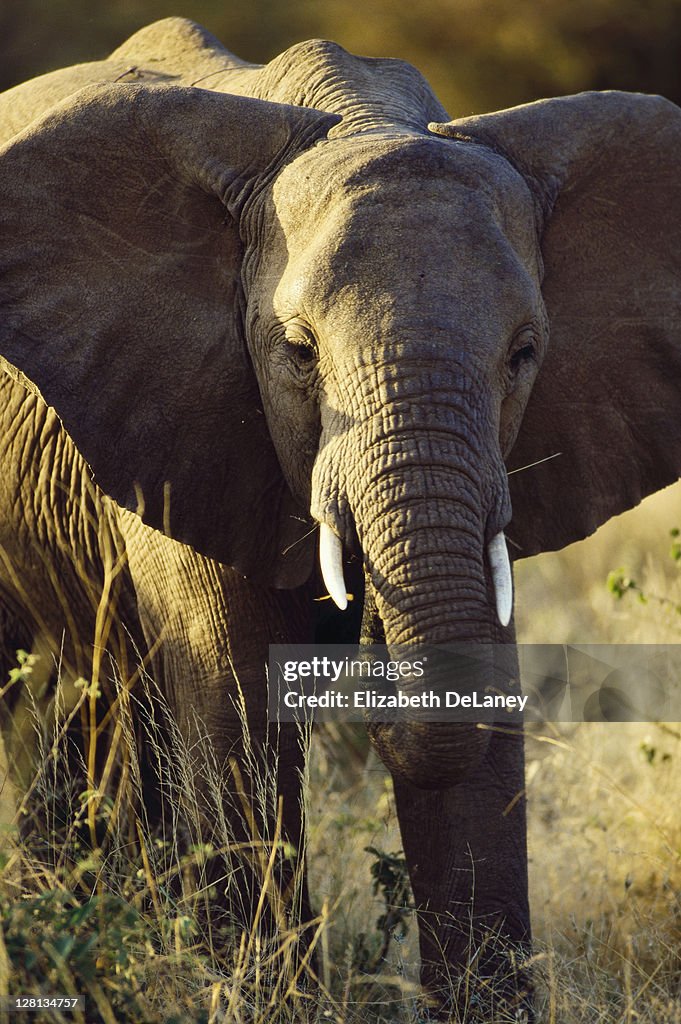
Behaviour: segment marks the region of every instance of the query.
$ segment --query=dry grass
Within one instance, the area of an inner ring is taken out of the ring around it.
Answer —
[[[544,728],[527,741],[530,882],[537,953],[540,1019],[547,1024],[681,1024],[681,727],[645,723],[590,723]],[[523,643],[680,643],[681,617],[668,605],[653,600],[656,595],[681,604],[681,570],[669,557],[671,527],[681,526],[681,485],[676,485],[609,524],[587,541],[567,549],[516,564],[518,635]],[[337,902],[333,949],[351,948],[358,934],[370,926],[375,907],[368,911],[367,858],[363,848],[370,843],[397,850],[399,839],[389,786],[372,757],[355,785],[334,785],[334,766],[327,751],[320,749],[312,766],[317,785],[312,787],[312,857],[315,888]],[[652,598],[644,605],[631,593],[618,602],[605,586],[608,572],[622,567]],[[392,949],[395,967],[413,978],[417,959],[413,932],[406,943]]]
[[[679,1024],[681,1015],[681,729],[652,723],[590,723],[566,727],[528,742],[528,779],[532,904],[537,945],[546,955],[542,971],[550,990],[546,995],[545,1020],[554,1022],[641,1022]],[[670,528],[681,525],[681,485],[676,485],[608,524],[593,537],[564,551],[518,563],[517,574],[519,639],[523,642],[626,643],[680,643],[681,618],[671,605],[681,604],[681,570],[669,557]],[[609,571],[623,567],[650,598],[644,605],[630,592],[618,602],[604,585]]]
[[[210,851],[201,845],[198,824],[192,825],[194,850],[180,851],[174,817],[167,819],[165,834],[154,834],[139,811],[140,774],[134,758],[131,725],[124,722],[115,740],[130,758],[119,780],[126,792],[84,794],[74,782],[68,821],[57,846],[21,848],[22,899],[0,898],[0,992],[20,982],[38,992],[54,984],[64,991],[87,984],[90,1009],[85,1020],[279,1024],[331,1020],[339,1024],[418,1021],[416,927],[391,941],[379,977],[373,970],[385,939],[376,924],[386,904],[372,888],[370,847],[389,853],[399,852],[400,842],[389,780],[356,731],[315,743],[309,769],[309,858],[313,898],[319,913],[313,939],[322,954],[320,971],[299,955],[297,930],[283,923],[277,942],[264,947],[254,934],[237,939],[229,959],[212,949],[201,910],[210,891],[204,865],[218,857],[229,874],[228,829]],[[546,727],[528,742],[531,889],[537,949],[540,1019],[545,1024],[681,1024],[681,748],[679,727],[627,724]],[[524,642],[675,642],[681,617],[653,601],[643,606],[632,593],[617,602],[604,586],[608,571],[622,566],[649,592],[681,599],[681,574],[667,556],[669,528],[681,522],[678,488],[614,523],[581,546],[520,564],[517,573],[519,636]],[[195,802],[189,752],[175,735],[168,751],[151,721],[147,738],[170,799],[190,810]],[[96,956],[65,947],[60,970],[53,954],[62,934],[96,935]],[[271,854],[277,835],[258,838],[263,877],[272,893]],[[225,784],[210,757],[199,751],[218,807]],[[45,779],[37,804],[52,814],[55,804]],[[260,813],[272,798],[272,779],[263,779]],[[89,898],[94,909],[91,922],[78,920]],[[98,848],[89,849],[93,807]],[[18,953],[17,936],[34,959]],[[5,884],[11,886],[11,865],[4,865]]]

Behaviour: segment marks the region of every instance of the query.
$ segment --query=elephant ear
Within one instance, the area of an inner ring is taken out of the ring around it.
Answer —
[[[297,506],[285,483],[268,432],[243,333],[240,222],[254,192],[287,158],[325,133],[339,119],[316,111],[193,89],[123,84],[84,89],[0,149],[0,219],[3,242],[0,258],[0,351],[8,368],[54,407],[101,488],[121,505],[139,512],[147,523],[254,578],[280,586],[296,586],[310,573],[311,545],[300,543],[307,511]]]
[[[645,496],[673,482],[681,475],[681,109],[659,97],[609,92],[590,93],[539,102],[492,114],[429,127],[439,133],[488,145],[506,158],[525,178],[536,199],[545,274],[542,288],[550,326],[549,350],[537,378],[509,464],[513,517],[509,535],[519,546],[519,557],[554,549],[587,536],[609,518],[637,504]]]

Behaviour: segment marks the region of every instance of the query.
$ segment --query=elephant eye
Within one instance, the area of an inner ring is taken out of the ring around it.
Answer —
[[[308,364],[316,361],[317,355],[315,348],[311,345],[304,343],[289,343],[293,355],[297,362],[304,364]]]
[[[535,349],[533,344],[526,344],[516,351],[511,358],[511,366],[516,372],[524,362],[534,359],[535,353]]]
[[[509,360],[509,365],[512,376],[516,376],[525,364],[536,361],[536,347],[532,336],[529,331],[522,331],[514,340],[514,345]]]
[[[306,371],[316,364],[318,353],[316,340],[311,330],[304,325],[297,323],[287,326],[286,335],[287,346],[290,357],[297,367]]]

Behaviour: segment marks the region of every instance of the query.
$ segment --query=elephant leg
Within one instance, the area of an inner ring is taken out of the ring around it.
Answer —
[[[303,927],[313,919],[305,869],[305,845],[302,791],[307,740],[293,727],[283,725],[268,735],[253,722],[243,740],[232,741],[226,758],[220,761],[213,727],[194,729],[181,727],[185,751],[194,746],[194,755],[185,760],[182,770],[187,797],[181,804],[180,825],[192,849],[208,842],[213,851],[198,873],[198,890],[209,895],[199,906],[200,915],[211,924],[213,946],[225,949],[235,937],[238,944],[241,931],[258,934],[261,939],[280,941],[282,932]],[[241,728],[241,722],[228,723],[233,730]],[[182,712],[173,711],[177,723]]]
[[[309,595],[258,588],[230,569],[208,560],[126,516],[129,563],[135,582],[147,649],[154,652],[149,671],[155,682],[149,705],[161,723],[166,751],[154,766],[165,795],[166,812],[185,836],[185,847],[212,846],[208,859],[199,865],[199,892],[213,926],[213,943],[222,946],[243,929],[269,934],[312,917],[304,877],[304,827],[301,794],[306,742],[294,726],[268,722],[266,669],[269,643],[310,642]]]
[[[219,884],[212,916],[219,918],[225,909],[227,919],[239,928],[256,929],[262,937],[275,937],[283,931],[304,926],[312,920],[305,864],[305,826],[302,789],[307,751],[307,737],[291,724],[273,724],[268,727],[250,716],[247,734],[232,745],[223,773],[219,803],[217,793],[206,794],[204,778],[199,784],[203,789],[206,811],[203,821],[204,834],[212,832],[214,845],[223,848],[223,856],[213,864],[213,877],[222,874],[223,879]],[[240,720],[234,727],[243,728]]]
[[[264,661],[256,697],[246,676],[232,675],[226,664],[221,678],[184,690],[192,667],[185,665],[187,675],[179,677],[180,686],[168,685],[168,665],[160,676],[155,658],[151,672],[164,682],[164,692],[150,702],[158,723],[153,728],[156,744],[161,737],[162,754],[151,767],[161,784],[163,816],[182,837],[183,853],[209,848],[207,858],[196,855],[196,866],[177,879],[183,895],[194,901],[206,928],[210,927],[212,946],[223,950],[244,931],[266,938],[312,918],[304,868],[304,821],[301,793],[307,742],[294,725],[268,725],[262,696],[265,692]],[[174,659],[173,672],[178,673],[182,667]]]
[[[467,779],[451,789],[431,791],[419,789],[396,777],[394,781],[397,812],[418,915],[423,985],[440,1008],[458,1010],[462,1020],[489,1020],[495,1008],[514,1003],[529,1010],[531,986],[522,965],[528,956],[531,938],[528,899],[522,733],[501,729],[494,731],[484,760]]]

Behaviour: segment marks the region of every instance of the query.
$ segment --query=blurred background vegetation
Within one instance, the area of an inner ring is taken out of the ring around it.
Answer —
[[[402,5],[390,0],[367,0],[359,6],[352,0],[111,0],[106,5],[84,0],[3,0],[0,10],[0,89],[48,70],[104,56],[144,24],[169,15],[182,15],[203,24],[239,56],[257,63],[265,62],[294,42],[316,36],[334,39],[355,53],[372,56],[395,56],[411,61],[424,72],[452,116],[503,107],[549,95],[563,94],[591,88],[619,88],[659,93],[681,103],[681,0],[549,0],[416,0]]]

